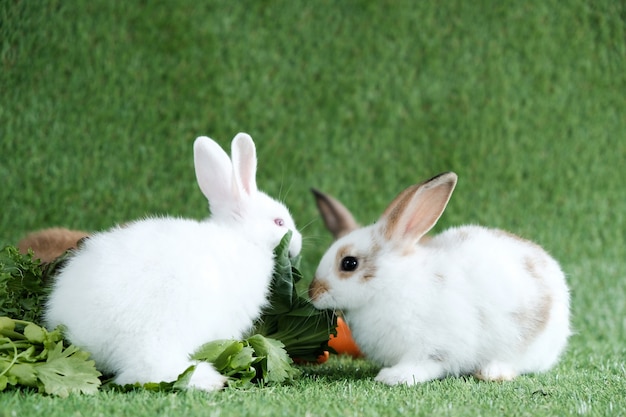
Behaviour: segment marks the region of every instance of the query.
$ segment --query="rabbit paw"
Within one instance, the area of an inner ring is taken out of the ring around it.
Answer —
[[[222,375],[218,372],[208,363],[204,362],[198,363],[189,381],[188,387],[190,388],[197,389],[209,392],[219,390],[223,388],[226,382],[227,378]]]
[[[391,385],[404,384],[413,385],[442,377],[445,373],[441,365],[436,363],[425,362],[418,364],[398,364],[391,367],[381,369],[375,379],[376,381]]]
[[[477,371],[474,375],[476,378],[487,381],[509,381],[514,379],[517,375],[517,373],[512,366],[508,364],[495,361],[493,361],[488,364]]]

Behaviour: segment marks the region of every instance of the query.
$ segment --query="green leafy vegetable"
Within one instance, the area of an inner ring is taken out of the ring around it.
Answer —
[[[94,393],[100,385],[100,373],[96,370],[94,361],[89,360],[89,354],[73,346],[65,346],[60,328],[50,332],[36,323],[41,322],[45,298],[49,292],[49,283],[58,269],[67,259],[68,253],[49,263],[43,264],[30,253],[23,255],[14,246],[7,246],[0,250],[0,391],[16,386],[32,387],[46,393],[64,397],[72,393]],[[12,319],[18,316],[21,320]]]
[[[139,389],[154,392],[174,392],[181,391],[187,388],[190,379],[195,369],[195,366],[190,366],[174,381],[167,381],[143,383],[138,383],[121,385],[115,384],[111,378],[102,384],[102,388],[112,390],[118,392],[131,392]]]
[[[257,334],[241,341],[231,340],[220,340],[210,342],[204,345],[193,355],[192,359],[210,362],[221,373],[229,378],[229,385],[236,387],[246,387],[255,381],[262,383],[280,383],[291,379],[299,372],[292,365],[292,361],[281,342]]]
[[[101,374],[96,370],[95,363],[89,359],[89,354],[72,345],[68,347],[64,346],[61,332],[58,328],[51,332],[31,322],[4,317],[0,317],[0,392],[11,386],[23,386],[36,388],[41,392],[66,397],[72,393],[81,393],[90,394],[96,392],[100,384],[99,378]]]
[[[291,379],[294,375],[298,373],[292,366],[292,360],[284,349],[284,344],[277,340],[265,337],[259,334],[257,334],[246,339],[252,347],[257,355],[264,359],[259,362],[263,381],[270,382],[282,382]]]
[[[292,366],[293,362],[285,350],[281,342],[257,334],[241,341],[235,340],[216,340],[202,345],[192,356],[193,360],[209,362],[222,374],[228,377],[228,386],[236,388],[249,388],[255,383],[262,385],[274,383],[282,383],[290,380],[300,372]],[[185,389],[196,367],[192,365],[180,375],[176,381],[170,382],[148,383],[142,384],[138,383],[121,386],[110,381],[104,384],[104,387],[121,392],[127,392],[139,389],[157,392],[171,392]]]
[[[292,232],[288,232],[274,250],[275,258],[275,268],[270,290],[269,307],[265,310],[253,329],[252,334],[257,333],[269,338],[279,340],[284,344],[286,350],[292,358],[313,362],[326,351],[333,350],[328,347],[328,341],[331,333],[335,335],[337,324],[336,317],[331,310],[320,311],[314,308],[307,298],[300,296],[297,291],[296,284],[302,279],[302,275],[298,269],[299,259],[292,260],[289,256],[289,244]]]
[[[53,275],[57,273],[60,266],[64,265],[69,255],[69,251],[51,263],[41,264],[39,260],[33,257],[32,251],[23,256],[15,246],[6,246],[0,250],[0,316],[14,317],[37,323],[41,321],[45,298],[48,294],[50,288],[48,284],[51,280]]]

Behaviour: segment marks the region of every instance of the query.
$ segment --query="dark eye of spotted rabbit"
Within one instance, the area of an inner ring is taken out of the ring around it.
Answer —
[[[358,267],[359,263],[357,258],[353,256],[345,256],[341,261],[341,270],[343,271],[350,272],[355,271]]]

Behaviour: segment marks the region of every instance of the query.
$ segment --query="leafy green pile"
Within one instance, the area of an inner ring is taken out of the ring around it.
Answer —
[[[89,354],[63,341],[61,328],[50,332],[38,325],[41,321],[45,299],[49,292],[49,284],[68,257],[68,252],[50,264],[42,264],[30,254],[22,255],[14,246],[6,246],[0,252],[0,391],[15,386],[35,387],[41,392],[63,396],[73,393],[93,393],[101,384],[94,362],[89,360]],[[287,233],[274,251],[276,263],[271,285],[269,304],[245,340],[224,340],[212,341],[202,346],[191,356],[194,360],[211,362],[219,372],[228,377],[230,386],[246,387],[254,383],[264,384],[279,383],[290,380],[299,373],[293,366],[293,358],[303,361],[314,361],[326,351],[330,334],[336,332],[336,317],[329,311],[318,311],[304,298],[297,294],[296,284],[303,278],[298,269],[299,259],[290,260],[288,250],[291,233]],[[186,386],[194,367],[190,367],[176,381],[114,387],[121,390],[141,388],[162,391],[176,390]]]
[[[67,258],[67,253],[51,263],[42,264],[30,254],[22,255],[14,246],[7,246],[0,250],[0,391],[16,386],[35,387],[38,391],[65,397],[71,393],[94,393],[100,385],[99,374],[93,361],[89,360],[89,354],[72,345],[65,343],[60,328],[50,332],[38,325],[41,321],[45,298],[50,290],[47,283]]]
[[[8,316],[34,322],[40,322],[43,313],[44,301],[49,291],[49,286],[45,284],[50,281],[52,276],[57,272],[59,267],[66,261],[69,254],[65,254],[50,263],[42,264],[38,259],[34,259],[32,253],[24,255],[20,254],[17,248],[12,246],[6,246],[0,250],[0,316]]]
[[[93,361],[88,360],[89,354],[72,345],[65,347],[60,329],[49,332],[45,329],[31,322],[13,319],[0,316],[0,392],[11,386],[23,386],[36,388],[41,392],[65,397],[72,393],[95,393],[100,385],[100,374],[97,370]]]
[[[222,375],[228,377],[228,386],[236,388],[247,388],[256,383],[261,385],[288,381],[299,374],[298,370],[292,367],[292,361],[286,352],[283,344],[279,341],[257,334],[241,341],[233,340],[218,340],[207,343],[200,347],[192,356],[193,360],[210,362]],[[105,383],[104,387],[121,392],[127,392],[140,389],[156,392],[168,392],[186,389],[196,366],[190,366],[175,381],[127,384],[122,386],[116,384],[111,380]]]
[[[192,359],[210,362],[222,374],[228,377],[230,386],[241,387],[249,386],[251,382],[256,381],[263,383],[279,383],[291,379],[299,373],[292,366],[292,360],[285,351],[283,343],[277,340],[264,337],[258,333],[242,341],[222,340],[210,342],[204,345],[193,355]]]

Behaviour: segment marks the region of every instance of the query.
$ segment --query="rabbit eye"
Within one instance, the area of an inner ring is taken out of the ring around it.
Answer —
[[[284,226],[284,220],[281,218],[276,218],[275,220],[274,218],[274,222],[277,226],[281,227]]]
[[[341,261],[341,270],[350,272],[356,270],[358,266],[358,260],[356,257],[350,256],[345,256]]]

